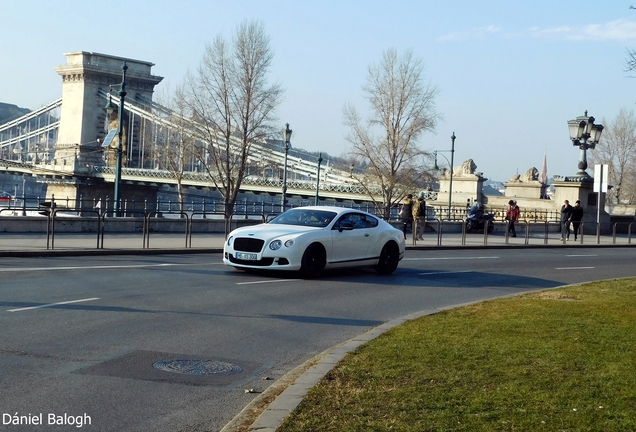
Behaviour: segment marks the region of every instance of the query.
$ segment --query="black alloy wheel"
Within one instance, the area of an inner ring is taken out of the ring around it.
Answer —
[[[324,248],[321,244],[312,244],[305,251],[302,258],[300,271],[303,276],[308,279],[313,279],[319,277],[322,273],[326,265],[326,252]]]
[[[395,242],[391,241],[385,244],[381,252],[378,264],[375,267],[375,269],[378,274],[385,275],[391,274],[397,269],[399,261],[399,247]]]

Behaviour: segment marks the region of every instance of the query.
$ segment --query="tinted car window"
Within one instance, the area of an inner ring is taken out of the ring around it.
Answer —
[[[348,224],[352,225],[354,229],[359,229],[375,227],[378,225],[378,220],[371,216],[365,214],[357,213],[348,213],[350,214],[343,215],[334,226],[334,229],[337,229],[344,224]]]

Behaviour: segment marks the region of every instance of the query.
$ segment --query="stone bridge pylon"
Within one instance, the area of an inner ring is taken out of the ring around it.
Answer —
[[[81,51],[65,54],[67,63],[54,69],[63,79],[62,102],[57,143],[54,147],[53,165],[58,169],[69,174],[62,179],[58,177],[47,182],[47,197],[66,198],[76,200],[81,197],[85,200],[113,195],[113,183],[100,182],[90,176],[90,169],[109,162],[104,156],[118,145],[116,135],[110,143],[103,143],[108,130],[117,128],[117,109],[109,116],[105,108],[108,101],[104,96],[112,89],[112,103],[119,104],[118,91],[122,81],[122,66],[125,60],[128,67],[126,78],[126,100],[144,100],[151,101],[155,86],[164,78],[151,74],[153,63],[103,54]],[[138,141],[128,124],[124,124],[124,162],[127,154],[133,154]],[[153,193],[147,186],[140,190],[130,185],[122,189],[121,199],[129,199],[133,196],[150,198]],[[126,114],[124,121],[131,119]],[[102,143],[108,147],[102,149]]]

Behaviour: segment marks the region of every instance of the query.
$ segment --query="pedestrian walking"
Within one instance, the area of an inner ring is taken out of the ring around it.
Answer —
[[[572,230],[574,234],[574,239],[576,242],[577,238],[582,218],[583,218],[583,209],[580,204],[580,200],[577,200],[572,208],[571,215],[569,219],[572,225]]]
[[[519,219],[520,214],[520,210],[515,201],[510,199],[509,206],[507,210],[505,219],[508,221],[508,228],[507,232],[509,233],[512,231],[511,237],[516,237],[516,233],[515,224]]]
[[[412,214],[414,202],[412,194],[408,194],[402,203],[402,206],[399,213],[401,219],[403,224],[403,228],[404,238],[407,239],[406,235],[409,224],[412,228],[413,224],[413,216]]]
[[[423,240],[423,235],[426,222],[426,208],[425,195],[423,191],[421,191],[414,203],[412,208],[413,224],[413,234],[414,240]]]
[[[572,213],[573,207],[570,205],[568,200],[565,200],[561,208],[561,242],[565,239],[569,240],[570,232],[570,220]]]

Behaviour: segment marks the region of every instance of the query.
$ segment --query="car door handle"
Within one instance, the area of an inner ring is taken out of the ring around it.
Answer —
[[[369,237],[369,233],[365,233],[364,235],[365,237]]]

